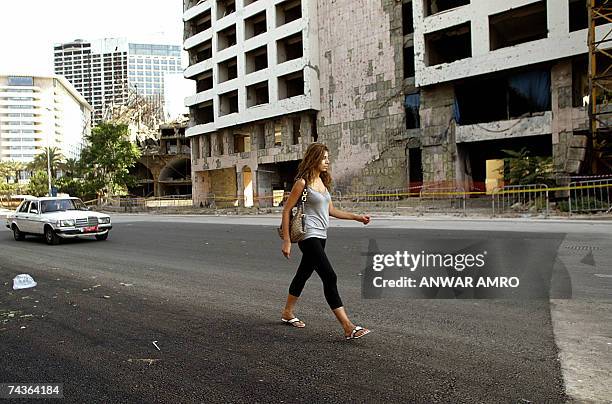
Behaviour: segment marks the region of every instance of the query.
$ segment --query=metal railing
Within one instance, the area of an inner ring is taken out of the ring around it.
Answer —
[[[419,214],[422,215],[427,212],[430,213],[434,212],[441,213],[458,213],[464,216],[467,216],[466,207],[466,199],[467,195],[463,187],[423,186],[419,193]]]
[[[493,216],[510,212],[515,213],[522,213],[539,214],[543,212],[547,218],[549,215],[549,187],[544,184],[530,184],[528,185],[510,185],[494,190],[492,194],[492,208]]]
[[[377,190],[347,195],[340,190],[336,190],[332,192],[332,198],[334,205],[340,209],[353,210],[374,210],[378,208],[389,209],[397,209],[400,200],[404,192],[400,189],[381,189]]]
[[[610,187],[612,187],[612,178],[606,178],[608,179],[589,180],[575,181],[570,183],[570,190],[568,203],[569,207],[569,214],[581,212],[591,213],[596,212],[603,212],[610,213],[612,210],[612,201],[610,193]]]
[[[557,199],[555,205],[557,213],[564,215],[570,214],[603,212],[612,213],[612,196],[609,191],[612,186],[612,178],[576,180],[567,186],[549,187],[545,184],[511,185],[489,192],[481,190],[465,191],[464,187],[441,184],[427,184],[419,190],[390,189],[359,193],[346,193],[344,189],[336,189],[331,192],[334,206],[340,209],[357,213],[370,212],[413,212],[419,215],[433,213],[460,214],[464,216],[469,214],[492,215],[541,215],[549,218],[551,211],[551,192],[556,192]],[[234,210],[245,208],[246,214],[251,207],[244,207],[244,196],[240,194],[226,194],[203,193],[195,195],[193,200],[190,195],[143,198],[134,198],[116,197],[103,200],[100,206],[120,211],[146,211],[152,209],[174,208],[187,210],[194,209]],[[270,209],[277,211],[283,207],[283,202],[277,207],[273,206],[274,201],[280,201],[280,193],[253,196],[254,208]],[[561,192],[569,196],[569,200],[560,198]],[[285,192],[283,196],[287,197],[289,193]]]

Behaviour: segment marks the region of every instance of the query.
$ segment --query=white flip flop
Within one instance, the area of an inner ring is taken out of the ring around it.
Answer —
[[[360,326],[356,326],[352,331],[350,335],[349,336],[345,336],[346,340],[355,339],[361,338],[362,337],[370,333],[371,331]],[[365,332],[357,336],[356,335],[357,332],[362,330],[365,330]]]
[[[288,320],[281,318],[281,321],[286,324],[298,328],[303,328],[305,327],[305,323],[304,322],[304,326],[299,326],[295,324],[301,321],[297,317],[291,318],[293,319]]]

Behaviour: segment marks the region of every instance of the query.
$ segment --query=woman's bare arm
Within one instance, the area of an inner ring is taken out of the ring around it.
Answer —
[[[364,216],[355,214],[337,209],[333,206],[333,202],[330,199],[329,210],[329,215],[336,218],[340,219],[351,220],[355,220],[363,223],[368,224],[370,220],[370,216],[366,215]]]

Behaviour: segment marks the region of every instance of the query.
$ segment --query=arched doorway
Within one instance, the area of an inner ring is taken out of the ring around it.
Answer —
[[[253,190],[252,173],[251,169],[247,166],[245,166],[242,171],[243,184],[244,206],[247,207],[253,207]]]
[[[135,178],[135,185],[128,187],[128,192],[132,195],[140,197],[145,197],[152,196],[154,192],[154,178],[151,170],[141,163],[137,162],[134,166],[129,169],[129,174]]]
[[[179,195],[190,195],[192,191],[191,174],[191,161],[187,158],[179,158],[168,163],[161,171],[158,179],[160,194],[160,196]]]

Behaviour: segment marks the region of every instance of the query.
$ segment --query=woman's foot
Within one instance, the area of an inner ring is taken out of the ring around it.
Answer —
[[[372,332],[368,329],[364,328],[360,326],[355,326],[347,333],[345,329],[345,337],[347,340],[350,339],[357,339],[362,337]]]
[[[305,327],[305,323],[293,315],[293,313],[289,313],[283,312],[281,319],[283,323],[290,325],[297,328],[303,328]]]

